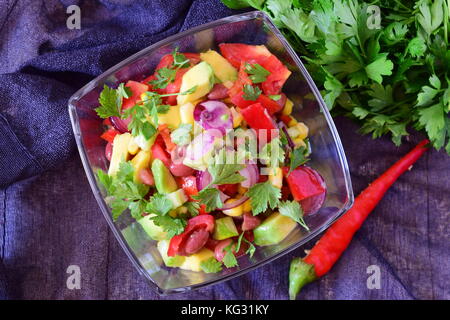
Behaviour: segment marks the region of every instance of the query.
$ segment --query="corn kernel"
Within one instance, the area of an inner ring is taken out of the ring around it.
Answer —
[[[269,168],[269,174],[268,179],[273,186],[277,188],[281,189],[282,185],[283,176],[281,168]]]
[[[306,148],[307,146],[303,139],[299,138],[294,139],[293,141],[295,145],[295,147],[304,147]]]
[[[295,126],[298,122],[294,117],[290,116],[290,120],[291,119],[288,124],[288,128],[289,127]]]
[[[239,184],[238,189],[238,193],[241,195],[245,194],[247,191],[249,189],[242,186]]]
[[[128,145],[128,152],[133,155],[137,154],[137,153],[139,150],[139,146],[135,140],[132,136]]]
[[[283,115],[290,115],[292,113],[293,107],[293,102],[289,99],[287,99],[283,109],[282,112]]]
[[[302,122],[299,122],[297,125],[299,132],[298,138],[304,139],[307,138],[309,132],[309,128]]]
[[[252,210],[251,201],[249,198],[248,200],[244,202],[242,206],[243,206],[243,211],[246,212],[251,212]]]
[[[233,106],[230,110],[232,115],[233,121],[233,128],[237,128],[242,122],[243,121],[243,117],[240,112],[238,112]]]
[[[240,205],[236,207],[231,209],[221,211],[223,212],[223,213],[229,216],[234,216],[232,217],[240,216],[244,213],[243,210],[243,204]],[[224,202],[227,203],[231,203],[235,201],[237,201],[237,199],[235,199],[231,198]]]

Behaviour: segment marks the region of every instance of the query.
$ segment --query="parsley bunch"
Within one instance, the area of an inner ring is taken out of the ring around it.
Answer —
[[[373,1],[347,0],[222,0],[223,3],[234,9],[250,7],[265,11],[282,31],[291,44],[307,63],[307,68],[321,89],[324,100],[334,115],[343,115],[360,123],[362,134],[370,134],[375,138],[388,134],[396,145],[401,144],[402,138],[408,135],[408,130],[412,128],[426,132],[436,149],[444,148],[450,155],[450,67],[449,30],[450,0],[377,0]],[[378,8],[380,14],[378,19],[377,14]]]

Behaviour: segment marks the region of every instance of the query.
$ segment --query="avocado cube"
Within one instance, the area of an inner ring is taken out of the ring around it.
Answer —
[[[163,162],[159,159],[154,159],[151,168],[152,174],[153,174],[157,191],[162,194],[167,194],[176,191],[178,188],[177,184],[174,178],[170,172],[168,168],[166,168]]]
[[[163,229],[162,227],[156,225],[151,218],[155,214],[150,214],[139,219],[138,222],[150,238],[154,240],[161,240],[166,239],[167,235],[167,234]]]
[[[272,245],[276,244],[280,242],[286,238],[293,229],[297,226],[297,222],[288,217],[275,212],[263,221],[258,227],[253,230],[254,236],[254,243],[261,246]]]
[[[184,92],[195,87],[195,91],[189,94],[181,95],[181,94],[177,96],[177,101],[178,105],[182,105],[188,102],[192,102],[208,94],[212,88],[214,84],[214,74],[212,69],[210,65],[206,62],[201,62],[193,67],[183,75],[181,85],[180,92]]]
[[[213,235],[214,240],[222,240],[236,236],[240,235],[239,234],[232,218],[230,217],[223,217],[225,218],[216,219],[215,223],[215,227]]]
[[[168,248],[169,248],[170,240],[159,240],[157,244],[157,248],[166,266],[171,267],[177,267],[181,266],[184,262],[186,258],[186,257],[177,255],[173,257],[169,257],[167,254]]]

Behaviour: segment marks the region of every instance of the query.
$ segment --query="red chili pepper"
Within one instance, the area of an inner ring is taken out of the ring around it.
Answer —
[[[421,157],[427,149],[428,140],[423,140],[412,150],[392,166],[384,173],[367,187],[355,200],[353,207],[348,211],[331,226],[304,259],[296,258],[291,262],[289,277],[289,294],[291,299],[294,299],[303,286],[313,281],[327,273],[337,261],[349,244],[353,236],[393,183]]]
[[[214,229],[214,217],[210,215],[199,215],[195,217],[188,220],[188,223],[183,233],[182,233],[171,238],[169,245],[168,252],[167,251],[168,256],[184,255],[184,246],[186,241],[192,233],[196,230],[203,229],[211,233]]]

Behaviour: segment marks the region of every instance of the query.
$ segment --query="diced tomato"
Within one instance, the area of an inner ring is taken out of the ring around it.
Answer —
[[[157,66],[156,66],[155,70],[158,70],[162,68],[166,68],[170,67],[173,63],[173,55],[171,54],[165,54],[161,59]],[[191,65],[194,65],[200,62],[200,54],[196,53],[182,53],[186,58],[190,60]]]
[[[266,130],[267,136],[267,142],[270,142],[272,138],[274,138],[276,134],[271,130],[277,130],[277,127],[271,116],[269,114],[267,110],[263,107],[261,103],[255,103],[240,111],[244,119],[248,124],[252,128],[259,132],[261,130]]]
[[[243,92],[244,91],[240,90],[237,95],[231,96],[231,99],[232,103],[242,109],[246,108],[251,105],[257,102],[264,106],[268,111],[271,115],[281,110],[283,107],[281,106],[275,101],[271,99],[263,94],[260,94],[256,101],[246,100],[243,97]]]
[[[181,187],[192,202],[192,196],[197,195],[198,193],[198,191],[196,181],[196,177],[194,176],[188,176],[184,177],[180,177],[181,183]]]
[[[275,55],[271,55],[262,65],[264,68],[270,72],[265,81],[261,84],[264,94],[269,95],[275,95],[280,93],[281,89],[291,73]]]
[[[169,245],[168,252],[167,251],[168,256],[185,255],[184,247],[187,240],[194,231],[202,229],[206,231],[211,233],[214,229],[214,217],[210,215],[199,215],[195,217],[188,220],[188,223],[183,233],[182,233],[171,238]]]
[[[242,61],[253,63],[257,63],[261,65],[272,55],[266,47],[262,45],[254,46],[256,45],[250,45],[239,43],[220,43],[219,46],[221,53],[234,67],[239,68]]]
[[[153,175],[150,169],[148,168],[144,168],[139,171],[138,175],[142,183],[143,183],[150,186],[154,186],[155,184]]]
[[[158,128],[159,133],[162,137],[167,150],[169,152],[176,148],[177,146],[176,144],[172,142],[170,135],[170,131],[166,123],[161,125],[159,125]]]
[[[130,88],[132,94],[130,98],[124,99],[123,100],[122,109],[127,109],[133,107],[137,102],[140,98],[141,94],[149,90],[149,89],[148,85],[138,82],[131,80],[127,82],[125,86],[129,88]]]
[[[108,142],[112,143],[114,139],[115,136],[120,133],[120,132],[113,128],[109,128],[111,129],[106,130],[100,137]]]
[[[151,148],[152,153],[152,157],[156,159],[160,159],[164,164],[167,168],[169,168],[171,163],[170,155],[166,152],[164,146],[164,141],[163,143],[162,138],[158,139],[162,136],[158,135],[157,140],[156,138],[155,142]]]
[[[235,196],[237,194],[238,190],[238,184],[223,184],[218,186],[219,190],[226,194],[227,195],[231,197]]]
[[[289,175],[289,167],[283,167],[283,172],[286,179],[291,192],[295,200],[298,201],[317,195],[324,193],[326,190],[317,177],[311,169],[305,166],[301,166],[293,170]]]
[[[168,84],[165,89],[160,89],[161,93],[164,94],[169,94],[178,93],[180,90],[182,83],[182,78],[185,73],[190,69],[188,68],[182,68],[177,71],[175,77],[174,81],[169,83]],[[164,103],[171,105],[176,105],[177,103],[177,96],[173,95],[175,96],[169,96],[164,98]]]
[[[247,62],[253,64],[258,63],[271,73],[261,85],[262,88],[265,95],[274,95],[280,93],[282,87],[290,75],[291,73],[275,55],[271,54],[269,50],[263,45],[258,46],[234,43],[223,43],[219,45],[219,47],[222,54],[231,64],[237,68],[241,66],[242,62]]]
[[[251,85],[252,83],[248,75],[245,71],[245,63],[246,62],[242,61],[240,67],[237,81],[235,81],[234,85],[229,89],[228,93],[233,104],[237,106],[242,109],[248,107],[248,106],[257,102],[261,103],[269,112],[271,115],[279,111],[283,108],[279,103],[271,99],[263,94],[259,95],[256,101],[248,100],[243,99],[244,92],[243,91],[244,85]]]

